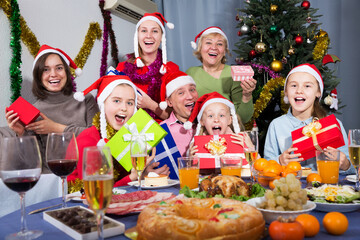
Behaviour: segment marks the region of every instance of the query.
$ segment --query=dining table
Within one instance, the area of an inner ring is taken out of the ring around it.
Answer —
[[[314,237],[304,239],[324,239],[328,240],[335,239],[339,240],[348,239],[360,239],[360,209],[350,212],[344,212],[343,214],[347,217],[349,224],[347,231],[343,234],[339,236],[332,235],[327,233],[322,223],[323,218],[327,212],[318,211],[315,209],[309,213],[316,217],[320,223],[320,232]],[[43,212],[29,215],[26,216],[28,229],[33,230],[42,230],[44,234],[37,239],[45,239],[60,240],[72,239],[72,238],[48,222],[43,219]],[[0,239],[5,239],[5,236],[11,233],[18,232],[20,228],[20,216],[21,218],[20,210],[17,210],[0,218]],[[122,216],[122,215],[107,214],[106,216],[123,223],[126,229],[132,228],[136,226],[139,213],[133,213]],[[54,205],[61,203],[61,197],[31,205],[26,207],[26,213],[41,208]],[[181,187],[177,184],[166,188],[157,188],[151,189],[152,191],[165,192],[171,192],[177,196]],[[345,179],[344,176],[340,176],[339,180],[339,184],[344,185],[353,185],[355,184]],[[131,192],[138,191],[138,188],[134,186],[125,186],[120,188],[123,189],[127,192]],[[70,201],[67,204],[68,207],[76,206],[80,205],[86,207],[88,207],[81,202]],[[107,238],[108,239],[129,239],[123,234]],[[301,179],[303,186],[306,186],[306,179]],[[265,237],[262,239],[271,239],[265,232]],[[244,179],[248,181],[250,179]]]

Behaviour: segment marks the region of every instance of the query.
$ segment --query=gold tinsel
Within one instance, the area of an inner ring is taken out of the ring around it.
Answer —
[[[321,60],[326,53],[330,42],[329,36],[328,36],[327,32],[320,29],[319,33],[314,37],[317,39],[317,42],[314,48],[313,53],[313,59],[316,60]]]
[[[40,48],[40,45],[36,37],[32,31],[31,31],[26,22],[22,16],[20,16],[21,35],[21,39],[23,42],[28,48],[32,56],[35,57],[38,52]],[[7,16],[7,17],[10,21],[11,11],[11,0],[0,0],[0,6],[4,11],[4,12]]]
[[[100,39],[102,35],[102,31],[98,22],[95,23],[90,23],[90,25],[83,44],[79,52],[74,60],[75,64],[80,68],[83,68],[90,54],[96,39],[98,40]],[[74,71],[72,68],[72,73],[74,76]]]

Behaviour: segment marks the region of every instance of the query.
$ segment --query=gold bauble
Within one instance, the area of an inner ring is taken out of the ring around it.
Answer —
[[[329,94],[326,98],[325,96],[324,102],[326,105],[331,106],[331,105],[333,102],[333,100],[331,96]]]
[[[271,69],[276,72],[278,72],[282,70],[283,66],[282,62],[278,60],[274,59],[270,65]]]
[[[328,35],[328,33],[327,32],[320,29],[320,31],[316,34],[315,38],[317,39],[327,37]]]
[[[256,44],[255,47],[256,52],[260,53],[264,53],[266,51],[266,47],[267,48],[265,43],[261,42],[260,42]]]
[[[295,49],[292,47],[290,47],[288,51],[288,54],[291,55],[295,54]]]
[[[271,13],[275,13],[278,9],[278,6],[274,4],[271,4],[270,7],[270,11]]]

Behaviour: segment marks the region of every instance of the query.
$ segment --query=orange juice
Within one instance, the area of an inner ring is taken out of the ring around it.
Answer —
[[[221,168],[221,174],[224,175],[235,175],[241,177],[241,167],[239,166],[226,166]]]
[[[322,179],[322,183],[332,184],[336,184],[338,183],[339,173],[339,161],[333,161],[321,160],[317,160],[317,168],[318,172]]]
[[[193,189],[198,188],[199,176],[199,168],[193,167],[194,168],[190,167],[191,168],[183,168],[179,169],[179,172],[180,186],[182,189],[185,185],[187,186],[191,189]]]

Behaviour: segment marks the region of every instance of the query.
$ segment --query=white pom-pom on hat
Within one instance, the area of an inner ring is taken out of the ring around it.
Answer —
[[[168,106],[166,101],[163,101],[159,103],[159,105],[160,109],[165,110],[167,107]]]
[[[73,97],[75,98],[73,99],[77,99],[76,100],[81,102],[84,101],[85,97],[83,92],[76,92],[77,93],[74,93]]]
[[[183,124],[185,125],[183,125],[186,130],[188,130],[192,129],[192,124],[193,126],[192,122],[188,121]]]
[[[80,76],[82,73],[82,69],[80,68],[76,68],[75,72],[76,76]]]
[[[193,41],[191,41],[191,46],[195,51],[197,47],[197,44]]]

